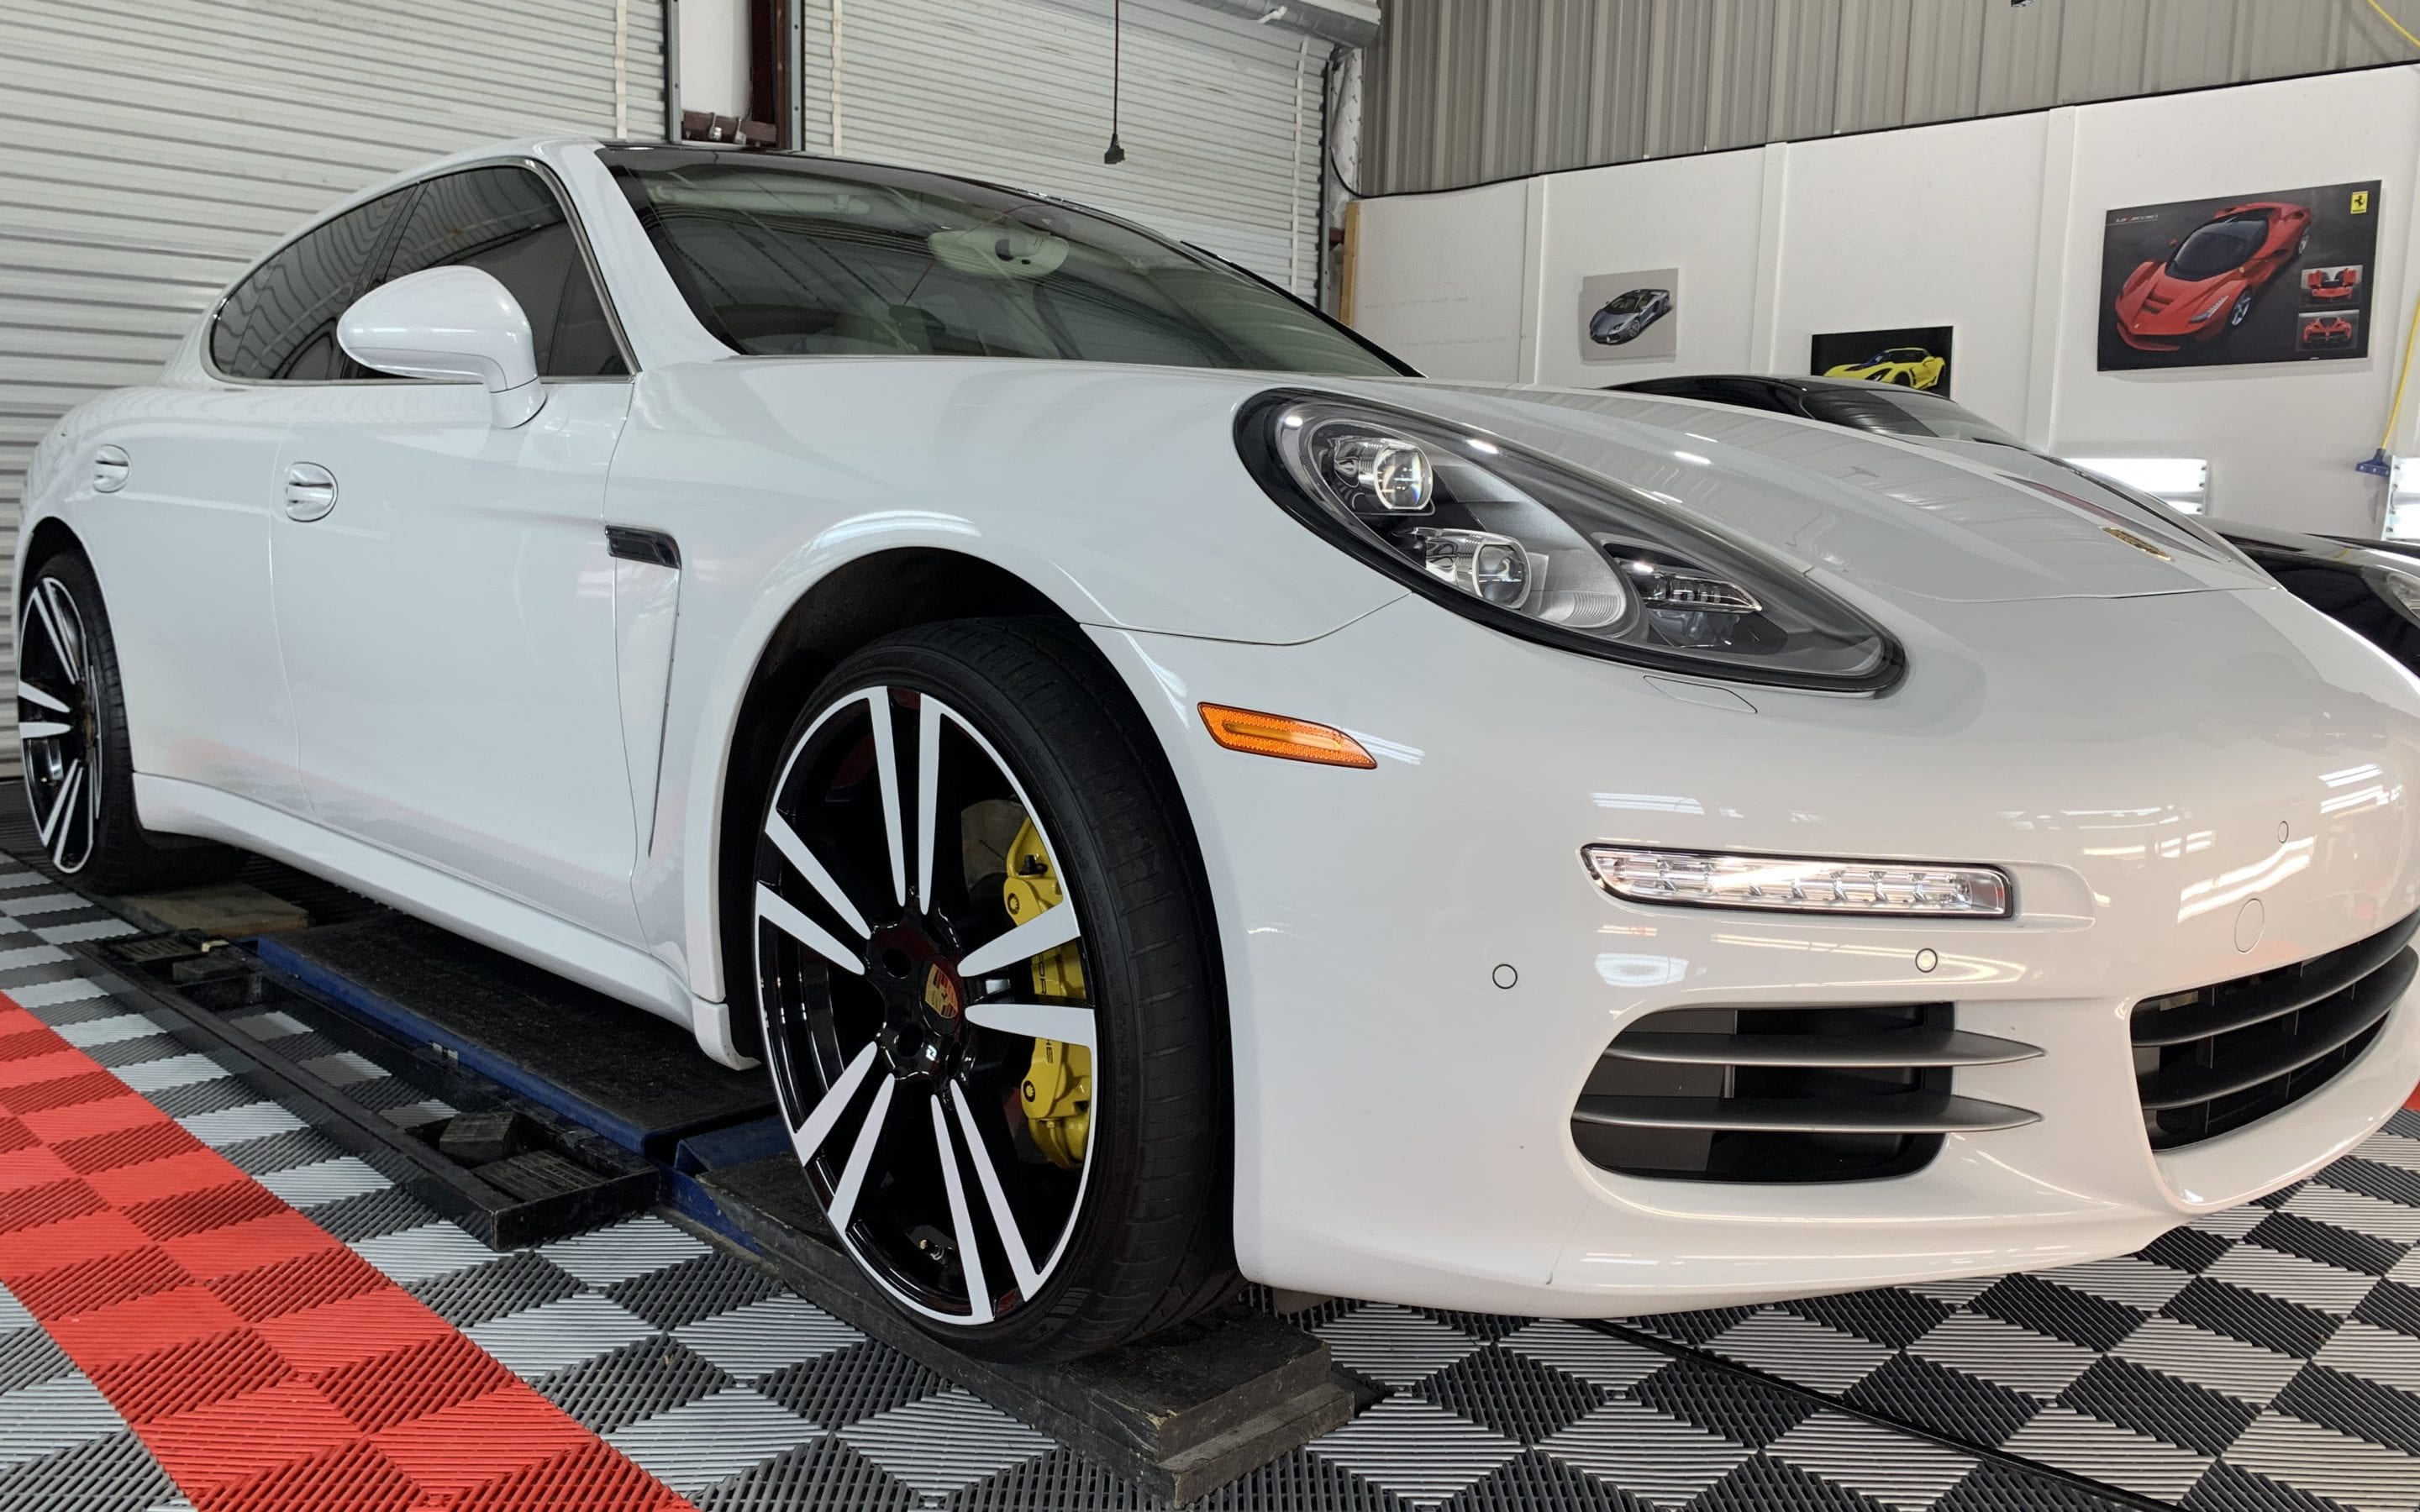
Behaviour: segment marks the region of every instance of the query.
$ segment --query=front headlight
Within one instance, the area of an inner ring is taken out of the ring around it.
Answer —
[[[1280,392],[1248,405],[1238,424],[1242,457],[1270,495],[1317,532],[1426,595],[1502,630],[1559,647],[1678,672],[1810,688],[1876,691],[1897,680],[1902,658],[1888,636],[1800,574],[1621,486],[1580,474],[1479,434],[1358,401]]]
[[[2227,307],[2231,301],[2229,297],[2222,297],[2190,317],[2190,323],[2203,323],[2212,318],[2222,310]]]

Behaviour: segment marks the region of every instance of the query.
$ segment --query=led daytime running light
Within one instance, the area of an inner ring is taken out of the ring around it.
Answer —
[[[2007,874],[1993,868],[1711,853],[1600,844],[1584,847],[1583,858],[1600,885],[1619,898],[1639,903],[1864,916],[2005,918],[2012,913],[2012,887]]]

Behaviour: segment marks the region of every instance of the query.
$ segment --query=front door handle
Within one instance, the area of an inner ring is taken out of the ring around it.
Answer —
[[[285,481],[285,509],[289,517],[299,521],[317,521],[331,513],[336,503],[337,486],[334,476],[326,468],[311,463],[295,463],[287,470]]]

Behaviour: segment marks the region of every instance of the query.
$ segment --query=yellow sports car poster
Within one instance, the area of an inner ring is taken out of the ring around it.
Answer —
[[[1813,376],[1886,383],[1948,396],[1950,393],[1952,328],[1944,326],[1819,333],[1812,336],[1809,371]]]

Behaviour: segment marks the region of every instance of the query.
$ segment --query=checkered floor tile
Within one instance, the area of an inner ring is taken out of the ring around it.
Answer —
[[[1342,1302],[1305,1316],[1362,1389],[1356,1421],[1208,1498],[1218,1512],[1538,1508],[1966,1512],[2177,1504],[2195,1512],[2420,1510],[2420,1118],[2404,1116],[2346,1161],[2288,1194],[2171,1232],[2137,1257],[2048,1273],[1593,1326]],[[350,1154],[91,980],[55,943],[125,929],[34,872],[0,868],[0,989],[433,1313],[560,1412],[706,1512],[945,1507],[970,1512],[1145,1507],[1135,1489],[785,1290],[763,1272],[656,1216],[518,1253],[497,1254],[403,1193],[374,1162]],[[180,1505],[177,1490],[121,1415],[14,1299],[0,1291],[0,1508],[70,1506],[134,1512]],[[388,1075],[374,1058],[329,1045],[329,1078],[374,1088]],[[264,1011],[242,1025],[263,1041],[312,1032],[290,1015]]]

